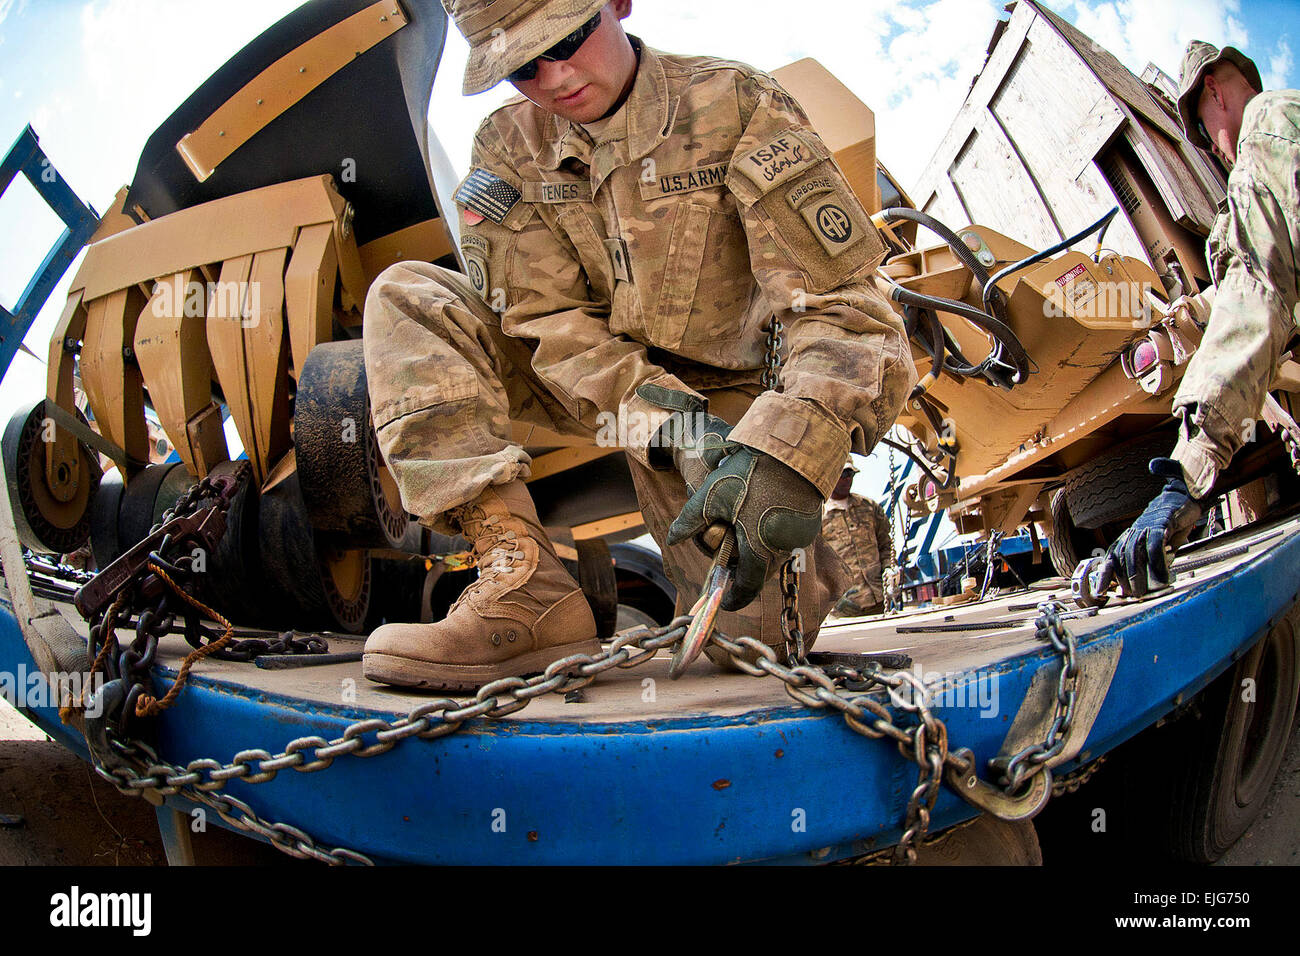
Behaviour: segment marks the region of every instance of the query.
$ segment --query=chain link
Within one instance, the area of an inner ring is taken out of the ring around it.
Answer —
[[[784,330],[783,324],[777,316],[773,315],[771,322],[766,331],[766,346],[765,367],[761,377],[760,382],[764,389],[770,391],[779,391],[779,375],[782,363],[781,350],[783,343],[782,334]]]
[[[248,805],[229,796],[213,796],[232,779],[251,784],[267,782],[288,768],[305,774],[326,769],[340,756],[370,757],[385,753],[411,736],[427,740],[453,735],[469,720],[499,718],[518,712],[535,698],[550,693],[565,694],[586,686],[608,669],[637,667],[683,638],[691,619],[682,615],[665,626],[622,631],[607,648],[594,655],[572,655],[555,662],[533,678],[510,677],[484,685],[470,702],[446,698],[425,702],[394,722],[374,717],[351,724],[333,741],[317,736],[294,739],[276,756],[264,750],[242,750],[227,764],[200,758],[180,767],[162,761],[142,742],[129,740],[119,727],[110,725],[105,736],[115,758],[110,766],[96,753],[95,770],[124,794],[181,795],[214,808],[229,825],[260,835],[287,854],[333,863],[370,863],[364,855],[342,848],[323,850],[300,828],[263,821]],[[969,750],[950,750],[946,725],[929,710],[925,685],[909,671],[885,672],[877,662],[859,670],[837,664],[833,675],[806,662],[798,603],[798,575],[792,559],[782,566],[783,616],[788,666],[780,663],[775,649],[748,635],[734,640],[715,630],[711,640],[729,655],[732,666],[748,675],[777,677],[794,700],[814,710],[835,709],[853,731],[870,738],[893,740],[904,758],[918,765],[917,783],[909,795],[901,838],[891,854],[895,863],[916,862],[915,846],[925,839],[946,766],[952,765],[969,775],[974,759]],[[1026,748],[1006,762],[1002,783],[1013,793],[1060,751],[1072,721],[1078,672],[1074,639],[1060,620],[1060,605],[1041,604],[1037,636],[1050,642],[1063,658],[1055,718],[1044,742]],[[909,722],[902,726],[877,697],[882,693]]]
[[[1052,796],[1058,796],[1074,793],[1090,780],[1107,760],[1107,755],[1103,755],[1072,773],[1053,781]]]
[[[1026,781],[1043,769],[1045,764],[1062,751],[1075,715],[1079,669],[1076,654],[1076,640],[1062,622],[1063,605],[1058,602],[1049,602],[1039,605],[1040,616],[1036,624],[1036,636],[1051,643],[1053,647],[1062,657],[1062,665],[1057,684],[1056,703],[1052,722],[1043,742],[1030,745],[1008,758],[995,758],[990,765],[1002,774],[997,782],[1009,793],[1019,792]]]
[[[799,664],[807,664],[805,638],[803,632],[799,601],[800,573],[797,567],[802,555],[795,553],[781,565],[780,580],[782,592],[781,626],[787,660]]]
[[[901,603],[898,599],[901,594],[902,570],[899,561],[899,548],[894,535],[893,524],[896,517],[899,521],[902,540],[906,543],[907,539],[906,528],[902,516],[904,510],[903,495],[897,492],[897,476],[895,472],[895,452],[892,444],[888,449],[889,482],[887,488],[887,499],[889,503],[889,512],[885,514],[885,526],[891,554],[882,557],[881,566],[881,581],[886,613],[892,613],[902,610]],[[898,575],[897,586],[892,586],[895,569]]]

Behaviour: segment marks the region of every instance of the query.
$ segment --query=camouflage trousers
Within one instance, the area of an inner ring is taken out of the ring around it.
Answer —
[[[563,435],[595,438],[595,432],[572,416],[532,370],[529,342],[504,335],[499,319],[461,275],[426,263],[403,263],[384,271],[372,286],[365,307],[364,348],[371,403],[380,447],[397,483],[406,509],[430,527],[447,530],[439,517],[449,509],[474,499],[488,487],[529,476],[530,459],[515,435],[518,426],[535,426]],[[678,590],[677,613],[685,613],[696,600],[711,562],[692,542],[665,546],[666,531],[687,500],[686,486],[676,471],[657,472],[627,457],[645,524],[664,554],[666,572]],[[819,537],[805,557],[798,602],[809,647],[832,604],[853,581],[839,556]],[[783,645],[781,624],[782,596],[778,576],[774,576],[749,608],[719,614],[718,627],[730,636],[751,635],[777,648]],[[705,392],[713,412],[734,425],[758,392],[729,387]],[[617,410],[617,397],[611,396],[611,410]]]

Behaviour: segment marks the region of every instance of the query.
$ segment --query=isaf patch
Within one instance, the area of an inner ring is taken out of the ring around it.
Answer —
[[[503,179],[484,169],[474,168],[454,194],[455,201],[467,209],[477,213],[499,225],[503,223],[506,217],[521,199],[521,192]]]
[[[764,193],[802,173],[825,157],[796,130],[790,130],[746,154],[736,164],[736,169],[748,178]]]

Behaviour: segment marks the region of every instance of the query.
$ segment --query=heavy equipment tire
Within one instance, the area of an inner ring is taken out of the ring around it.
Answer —
[[[226,510],[226,530],[213,554],[207,556],[207,572],[196,576],[200,597],[237,625],[260,626],[265,624],[272,609],[278,608],[283,603],[268,591],[262,565],[259,535],[260,495],[254,483],[249,479],[236,491]],[[227,461],[216,464],[210,473],[212,477],[234,474],[240,463]],[[170,481],[165,481],[164,488],[176,486]],[[211,502],[199,501],[201,507]],[[174,497],[167,507],[175,503]]]
[[[1300,685],[1300,609],[1294,608],[1234,665],[1198,695],[1199,714],[1189,715],[1174,724],[1169,744],[1171,796],[1168,804],[1167,850],[1181,862],[1208,863],[1216,861],[1245,833],[1263,807],[1289,741],[1294,724]]]
[[[101,571],[123,554],[125,550],[120,543],[118,528],[120,506],[125,490],[125,484],[118,469],[110,468],[102,477],[91,508],[90,543],[96,568]]]
[[[1048,548],[1051,561],[1058,574],[1068,580],[1073,574],[1080,561],[1093,553],[1091,547],[1086,546],[1087,540],[1077,530],[1068,507],[1066,489],[1062,488],[1054,492],[1051,502],[1052,527],[1048,539]]]
[[[618,606],[618,618],[640,623],[644,617],[659,625],[665,625],[673,619],[675,611],[676,589],[665,572],[661,555],[651,549],[629,542],[611,544],[610,551],[613,558],[617,584]],[[616,629],[622,629],[623,624],[616,624]]]
[[[1105,452],[1066,474],[1064,488],[1067,505],[1074,527],[1080,529],[1097,529],[1109,524],[1134,519],[1163,488],[1164,480],[1151,474],[1148,468],[1151,459],[1166,454],[1172,445],[1156,437],[1144,436]]]
[[[294,403],[294,443],[299,485],[312,527],[322,542],[346,548],[398,548],[410,522],[400,500],[400,493],[383,460],[372,423],[361,340],[321,343],[312,349],[302,367]]]
[[[88,541],[90,533],[90,515],[102,473],[98,455],[78,440],[80,477],[69,501],[60,501],[50,488],[46,475],[44,438],[46,429],[44,409],[45,398],[18,409],[3,432],[2,444],[6,477],[16,529],[21,543],[33,551],[51,554],[66,554],[75,551]],[[85,419],[78,409],[78,418],[85,424]]]
[[[260,499],[259,540],[263,572],[270,591],[281,596],[275,625],[303,630],[321,628],[357,633],[364,631],[371,595],[373,558],[368,550],[354,556],[318,543],[311,526],[295,472],[263,493]]]
[[[120,500],[117,519],[119,547],[123,553],[146,538],[157,520],[160,491],[174,471],[178,469],[185,475],[185,467],[178,463],[161,463],[147,466],[128,481]]]

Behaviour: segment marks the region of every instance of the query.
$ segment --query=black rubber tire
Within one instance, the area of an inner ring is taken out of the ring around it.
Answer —
[[[676,589],[665,572],[661,555],[651,549],[628,542],[612,544],[609,549],[614,560],[619,606],[632,609],[662,625],[669,623],[675,615]]]
[[[433,621],[430,600],[438,578],[445,570],[442,565],[435,563],[431,569],[426,568],[423,558],[413,555],[409,559],[379,558],[374,559],[372,592],[366,628],[371,630],[385,623],[429,623]]]
[[[395,486],[385,483],[385,466],[372,423],[362,345],[360,340],[321,343],[310,351],[299,376],[294,408],[294,438],[299,486],[312,529],[321,542],[343,548],[399,548],[409,523]],[[347,438],[340,423],[349,423]]]
[[[1172,727],[1176,732],[1168,746],[1172,793],[1168,803],[1167,849],[1180,862],[1211,863],[1217,860],[1245,833],[1262,809],[1292,733],[1300,687],[1300,606],[1280,621],[1231,668],[1198,695],[1199,714],[1181,719]],[[1254,680],[1254,701],[1246,702],[1245,681]]]
[[[92,505],[90,517],[90,543],[96,568],[101,571],[123,554],[125,550],[120,544],[118,530],[118,521],[121,502],[125,489],[125,484],[117,468],[110,468],[102,477]]]
[[[118,544],[123,553],[145,539],[157,520],[159,491],[172,472],[178,469],[185,475],[185,465],[178,463],[163,463],[148,466],[130,479],[119,502],[118,521]]]
[[[1143,436],[1107,451],[1067,474],[1064,485],[1065,497],[1074,527],[1081,529],[1096,529],[1112,523],[1126,522],[1140,514],[1146,506],[1163,488],[1164,480],[1151,474],[1148,466],[1152,458],[1168,454],[1173,444],[1157,436]]]
[[[1079,536],[1068,508],[1066,490],[1062,487],[1054,493],[1051,502],[1052,527],[1048,539],[1049,556],[1057,574],[1069,580],[1082,559],[1090,556],[1091,550],[1080,547]]]

